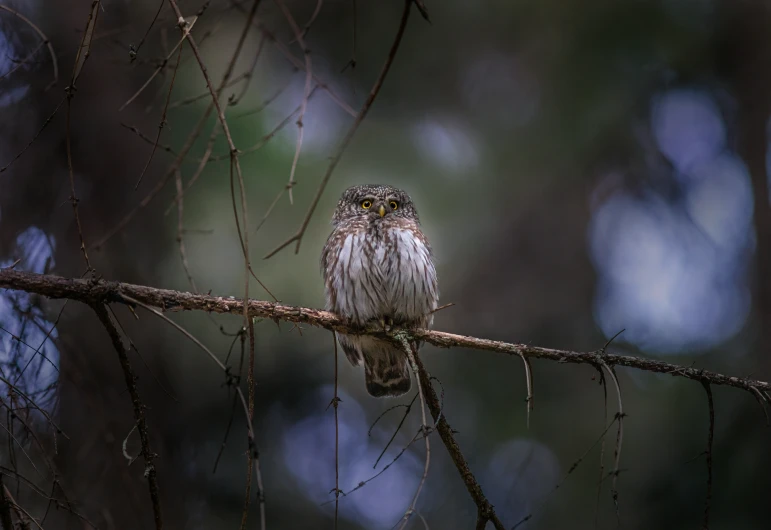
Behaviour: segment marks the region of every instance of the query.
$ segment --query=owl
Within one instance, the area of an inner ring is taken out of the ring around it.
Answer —
[[[416,208],[407,193],[394,187],[381,185],[353,186],[344,191],[332,218],[333,230],[324,247],[321,258],[321,267],[325,285],[326,308],[356,326],[365,326],[377,323],[387,330],[392,326],[429,328],[433,322],[433,312],[437,307],[439,292],[431,247],[421,229]],[[410,391],[411,381],[406,353],[398,346],[371,336],[339,334],[339,344],[353,366],[364,365],[366,388],[373,397],[398,396]]]

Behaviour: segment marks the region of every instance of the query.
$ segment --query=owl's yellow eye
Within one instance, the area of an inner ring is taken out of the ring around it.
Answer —
[[[398,203],[395,201],[391,201],[389,204],[390,208],[394,211],[398,209]]]
[[[372,204],[373,203],[369,200],[365,200],[361,203],[361,207],[365,209],[367,209],[371,208]]]

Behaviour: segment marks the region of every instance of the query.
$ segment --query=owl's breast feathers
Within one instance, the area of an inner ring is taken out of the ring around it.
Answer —
[[[424,327],[429,326],[434,318],[429,314],[437,307],[438,297],[437,279],[430,245],[416,222],[408,219],[387,217],[380,222],[370,222],[364,219],[336,227],[328,239],[322,255],[322,270],[327,298],[327,308],[360,324],[383,317],[392,318],[395,323],[409,323]]]

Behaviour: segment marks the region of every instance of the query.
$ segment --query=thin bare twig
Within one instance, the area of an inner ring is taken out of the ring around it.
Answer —
[[[175,172],[175,179],[177,191],[177,240],[181,261],[187,278],[194,292],[198,292],[197,287],[190,271],[183,237],[184,229],[183,219],[184,215],[184,204],[181,172],[177,169]]]
[[[0,75],[0,80],[12,75],[18,70],[27,64],[37,53],[45,44],[45,42],[42,42],[36,47],[22,59],[16,62],[15,66],[6,72]]]
[[[264,493],[259,462],[259,454],[256,443],[256,439],[252,424],[252,415],[249,410],[247,403],[240,388],[236,387],[236,391],[242,403],[247,422],[247,428],[248,438],[250,471],[249,476],[251,476],[251,466],[254,465],[257,480],[260,509],[261,529],[265,530],[265,510]],[[158,311],[128,296],[124,296],[124,300],[141,306],[155,314],[173,326],[200,348],[209,356],[228,377],[230,377],[230,371],[217,357],[213,352],[185,329]],[[252,328],[250,331],[250,337],[254,337],[254,332]],[[254,345],[250,344],[250,348],[252,352]],[[253,393],[254,385],[251,385]]]
[[[523,362],[525,371],[527,392],[526,405],[527,414],[526,421],[526,425],[529,430],[530,424],[531,413],[533,409],[533,387],[532,370],[530,362],[524,355],[520,355],[520,357]]]
[[[202,344],[199,340],[178,324],[159,311],[148,305],[127,295],[120,295],[126,302],[140,306],[152,313],[153,313],[177,329],[206,352],[219,368],[225,372],[227,372],[226,366],[220,361],[218,357]]]
[[[603,437],[601,442],[599,464],[599,475],[597,483],[597,492],[595,506],[595,515],[594,526],[597,530],[599,522],[599,511],[604,472],[605,438]],[[600,380],[603,390],[603,409],[604,413],[603,418],[603,425],[608,424],[608,398],[607,385],[604,373],[601,367],[595,366],[599,374]]]
[[[570,476],[576,470],[598,443],[604,443],[605,436],[613,425],[619,419],[616,415],[611,423],[607,425],[601,433],[583,454],[578,457],[571,465],[564,475],[551,491],[550,494],[554,493],[561,488]],[[539,504],[537,508],[533,510],[514,525],[513,528],[517,528],[519,526],[532,519],[535,513],[543,509],[548,499],[546,496]]]
[[[212,103],[216,109],[219,121],[229,146],[231,158],[230,171],[231,194],[235,203],[233,188],[233,177],[234,169],[238,179],[241,197],[241,204],[244,223],[244,230],[242,235],[239,225],[238,212],[234,206],[234,214],[236,225],[244,256],[245,280],[243,313],[246,327],[249,331],[250,353],[248,378],[249,388],[248,421],[251,425],[254,409],[254,382],[253,377],[255,352],[254,347],[254,323],[249,317],[247,306],[249,291],[249,272],[253,274],[250,263],[248,240],[248,213],[245,186],[236,148],[222,108],[219,102],[220,90],[215,92],[194,37],[188,33],[187,38],[212,97]],[[253,462],[257,472],[260,504],[261,528],[265,529],[265,505],[259,470],[259,459],[253,432],[250,428],[248,459],[247,457],[248,470],[244,509],[241,522],[241,530],[245,530],[249,504]],[[232,72],[261,0],[254,0],[244,28],[221,81],[221,87],[225,86]],[[168,1],[177,16],[180,29],[184,34],[187,24],[175,0]]]
[[[297,107],[268,133],[262,137],[252,146],[239,151],[239,156],[241,156],[255,152],[259,150],[290,122],[293,116],[300,112],[302,105],[298,105]],[[224,160],[230,158],[230,154],[210,156],[209,161],[213,162]],[[312,97],[317,87],[311,91],[309,98]]]
[[[0,173],[3,173],[30,148],[37,139],[52,121],[64,103],[68,100],[68,96],[66,94],[59,102],[54,110],[46,119],[42,125],[37,131],[30,141],[4,166],[0,168]]]
[[[373,469],[376,469],[378,464],[388,449],[395,439],[409,414],[414,403],[418,396],[417,393],[410,402],[409,404],[399,404],[388,408],[379,415],[371,425],[368,431],[368,436],[371,436],[372,431],[377,423],[389,412],[398,408],[404,407],[405,411],[401,419],[391,437],[386,444],[373,465]]]
[[[144,43],[151,30],[158,18],[162,9],[165,0],[161,0],[159,3],[158,8],[154,16],[140,41],[136,46],[132,46],[130,52],[130,58],[131,62],[135,61],[139,51]]]
[[[134,208],[128,213],[99,240],[89,248],[99,249],[108,241],[128,225],[131,220],[155,198],[159,192],[163,189],[170,178],[180,166],[203,129],[209,116],[214,109],[214,105],[210,104],[200,118],[198,122],[187,138],[183,146],[173,162],[164,175],[158,182]]]
[[[412,4],[412,0],[405,0],[404,8],[397,32],[386,60],[378,77],[360,111],[336,152],[333,156],[331,161],[300,227],[296,233],[265,256],[264,259],[268,259],[292,243],[296,241],[295,254],[299,253],[300,245],[310,220],[327,185],[346,148],[366,116],[379,92],[394,60],[404,35]]]
[[[49,87],[57,84],[59,75],[58,70],[58,64],[56,55],[52,45],[48,38],[37,25],[23,15],[11,8],[0,4],[0,9],[12,14],[24,22],[34,30],[42,40],[42,43],[47,46],[52,62],[54,79],[53,80]]]
[[[421,479],[409,507],[405,513],[398,530],[403,530],[409,521],[410,518],[415,511],[417,501],[424,486],[428,473],[431,455],[429,438],[430,430],[426,417],[426,402],[418,369],[415,352],[405,336],[401,334],[398,338],[404,351],[408,358],[411,367],[415,376],[418,388],[418,394],[420,398],[421,410],[421,428],[425,442],[426,454],[424,469]]]
[[[338,528],[339,504],[339,496],[341,491],[339,487],[339,432],[338,409],[340,401],[338,394],[338,355],[337,338],[335,332],[332,332],[332,336],[334,348],[334,395],[332,403],[334,410],[335,434],[335,486],[334,490],[335,496],[335,507],[334,526],[335,530]]]
[[[153,147],[149,157],[137,181],[134,189],[137,190],[154,156],[158,146],[163,129],[166,125],[167,113],[172,92],[176,77],[179,67],[182,54],[182,47],[179,47],[176,63],[172,72],[172,76],[170,81],[169,88],[162,113],[161,119],[159,123],[156,137],[153,143]]]
[[[80,241],[80,248],[88,270],[92,269],[85,244],[78,206],[79,201],[76,195],[71,144],[71,111],[72,103],[76,90],[76,82],[90,54],[91,43],[98,19],[101,0],[94,0],[91,7],[81,42],[78,49],[69,86],[66,89],[67,110],[66,117],[66,141],[67,159],[71,193],[70,198]]]
[[[304,58],[306,75],[305,80],[304,92],[300,108],[300,113],[296,123],[298,129],[298,133],[295,151],[290,171],[290,174],[287,186],[290,204],[293,204],[293,197],[292,188],[295,183],[294,178],[303,142],[304,132],[304,119],[311,90],[312,78],[313,74],[312,67],[312,63],[309,49],[306,47],[302,32],[296,22],[290,11],[282,0],[274,0],[293,31],[296,39],[302,50]],[[316,9],[320,11],[320,1]]]
[[[601,366],[605,369],[615,386],[618,400],[618,411],[616,415],[618,419],[618,426],[614,458],[614,468],[612,472],[612,479],[611,492],[616,510],[616,516],[620,525],[620,516],[618,499],[617,478],[618,480],[621,453],[623,442],[623,422],[624,416],[622,398],[619,382],[617,377],[613,368],[609,366],[604,362],[600,362]]]
[[[136,134],[139,138],[150,145],[154,145],[166,152],[176,155],[176,153],[172,147],[168,145],[157,143],[139,130],[136,126],[129,125],[125,123],[121,122],[120,125]]]
[[[715,415],[713,397],[711,387],[709,383],[701,382],[706,392],[708,401],[709,421],[709,428],[706,452],[707,470],[707,488],[704,513],[704,518],[702,528],[705,530],[709,530],[709,518],[711,506],[712,496],[713,466],[712,455],[713,446],[715,419]]]
[[[277,38],[275,34],[262,24],[257,24],[260,30],[275,46],[287,59],[293,66],[299,69],[305,69],[304,62],[296,58],[288,48],[281,42]],[[354,118],[358,116],[357,112],[344,101],[323,81],[314,73],[312,77],[315,83],[328,94],[333,101],[343,110]],[[243,8],[236,3],[235,8],[243,10]]]
[[[0,472],[0,524],[3,530],[13,530],[14,525],[11,514],[11,497],[5,493],[5,487],[3,479],[4,475]]]
[[[185,24],[187,24],[180,39],[164,60],[159,64],[148,79],[140,87],[117,111],[120,112],[133,102],[149,85],[153,80],[166,66],[174,53],[182,44],[189,34],[198,18],[194,17],[191,22]]]
[[[304,26],[302,32],[302,37],[306,36],[308,32],[320,13],[323,5],[323,0],[317,0],[316,6],[311,16]],[[288,44],[293,44],[297,40],[293,40]]]
[[[128,356],[128,351],[118,330],[103,303],[95,303],[91,306],[96,313],[106,330],[118,355],[123,372],[125,381],[133,406],[135,419],[141,445],[141,454],[145,463],[144,475],[148,480],[148,484],[153,510],[156,530],[163,529],[162,515],[156,469],[153,461],[156,455],[150,449],[147,421],[145,415],[145,406],[139,395],[136,382],[137,378],[131,367]]]

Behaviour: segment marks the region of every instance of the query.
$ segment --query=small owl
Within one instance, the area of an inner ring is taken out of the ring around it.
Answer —
[[[420,227],[417,211],[406,192],[390,186],[366,185],[351,187],[344,192],[338,203],[332,219],[333,230],[322,251],[321,264],[326,294],[326,308],[356,325],[361,326],[377,322],[387,330],[390,325],[427,328],[431,326],[438,299],[438,286],[431,248]],[[402,395],[410,389],[411,382],[407,356],[401,348],[370,336],[340,334],[339,342],[349,361],[355,366],[364,364],[367,391],[374,397]]]

